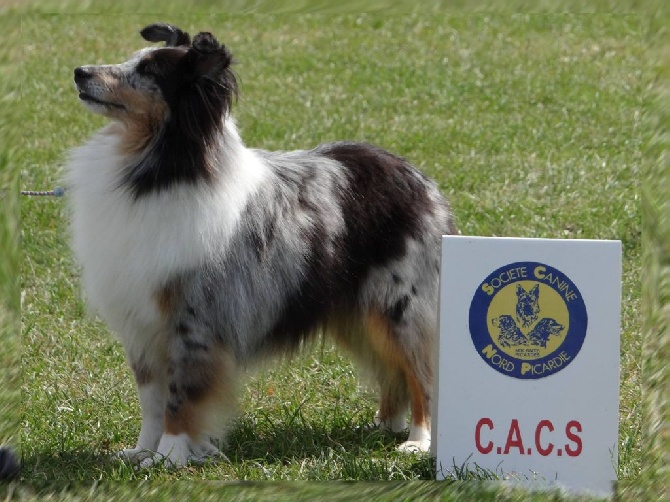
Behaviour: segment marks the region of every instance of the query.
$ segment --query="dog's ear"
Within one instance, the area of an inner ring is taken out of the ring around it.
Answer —
[[[146,40],[152,42],[165,42],[167,47],[186,46],[190,45],[190,35],[175,26],[164,23],[154,23],[141,30],[140,35]]]
[[[180,125],[182,134],[196,140],[201,140],[222,126],[221,118],[229,113],[234,99],[238,96],[238,88],[236,78],[231,66],[233,60],[231,52],[224,46],[220,44],[211,33],[199,33],[194,36],[192,45],[180,62],[184,87],[178,106],[174,113]]]
[[[205,32],[201,32],[194,36],[192,47],[189,52],[192,64],[190,69],[192,78],[197,79],[203,77],[218,80],[230,73],[229,69],[233,61],[232,53],[223,45],[219,44],[217,40],[211,33]]]

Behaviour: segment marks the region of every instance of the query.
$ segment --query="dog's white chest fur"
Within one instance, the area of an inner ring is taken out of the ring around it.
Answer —
[[[231,167],[230,172],[222,173],[214,184],[179,184],[170,189],[137,198],[120,187],[127,159],[119,154],[119,139],[110,127],[99,132],[85,145],[72,151],[68,166],[67,179],[72,210],[71,225],[73,250],[83,270],[83,288],[89,304],[119,333],[151,328],[160,321],[154,295],[174,274],[200,266],[211,256],[224,253],[229,237],[235,230],[246,201],[263,180],[263,165],[250,151],[234,141],[224,155],[232,157],[228,166],[242,165],[246,168],[237,172]],[[231,125],[233,136],[239,138]]]

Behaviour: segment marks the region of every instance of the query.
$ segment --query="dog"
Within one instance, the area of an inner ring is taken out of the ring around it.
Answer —
[[[538,319],[538,315],[540,311],[539,298],[539,284],[534,285],[528,292],[522,285],[517,284],[516,291],[517,298],[516,311],[517,320],[521,323],[522,327],[527,328]]]
[[[559,336],[565,327],[552,318],[542,318],[529,333],[528,336],[530,344],[545,348],[550,337],[555,336]]]
[[[66,173],[71,211],[72,248],[81,269],[82,288],[88,303],[120,338],[136,382],[143,418],[137,445],[118,454],[145,467],[161,461],[179,467],[221,454],[209,440],[219,434],[219,418],[234,408],[240,371],[273,355],[290,354],[320,333],[327,333],[373,374],[382,391],[375,423],[393,431],[406,430],[408,406],[411,412],[408,440],[398,447],[404,451],[426,451],[430,445],[430,425],[441,235],[457,233],[451,209],[433,182],[402,158],[367,143],[341,142],[321,145],[309,150],[273,152],[249,148],[243,143],[230,110],[239,92],[231,52],[207,31],[191,36],[175,26],[157,22],[139,32],[152,45],[135,53],[125,63],[75,68],[74,80],[81,104],[112,121],[68,156]]]
[[[518,327],[513,317],[505,314],[498,317],[493,318],[492,321],[493,326],[499,328],[500,332],[498,339],[498,344],[502,347],[510,347],[528,344],[528,340]]]

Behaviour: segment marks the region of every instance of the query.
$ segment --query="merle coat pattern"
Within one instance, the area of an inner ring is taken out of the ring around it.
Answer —
[[[120,453],[147,466],[162,458],[177,466],[220,454],[208,439],[219,430],[217,418],[233,410],[239,370],[274,354],[291,352],[319,333],[329,334],[375,375],[381,391],[378,423],[397,432],[406,428],[405,413],[409,407],[412,415],[408,440],[399,447],[404,450],[427,450],[430,443],[430,399],[433,380],[434,343],[437,333],[437,293],[441,235],[457,232],[448,206],[437,187],[404,159],[368,144],[345,142],[322,145],[308,151],[272,152],[245,147],[229,112],[238,91],[230,51],[207,32],[192,37],[175,26],[158,23],[141,30],[143,38],[166,46],[145,48],[120,65],[85,66],[75,69],[75,82],[81,100],[88,109],[113,121],[70,155],[68,166],[72,219],[73,249],[81,265],[83,288],[90,304],[120,337],[136,379],[142,410],[142,425],[136,446]]]

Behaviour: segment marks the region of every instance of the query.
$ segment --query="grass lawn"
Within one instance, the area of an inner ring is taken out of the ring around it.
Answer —
[[[652,68],[646,52],[649,24],[635,15],[494,15],[450,16],[437,12],[404,15],[169,15],[15,15],[2,17],[2,23],[20,42],[19,93],[9,94],[20,142],[12,152],[11,163],[20,167],[21,188],[43,190],[58,186],[65,150],[79,144],[105,122],[80,107],[72,83],[72,68],[85,63],[120,62],[144,44],[136,32],[148,23],[163,19],[194,33],[204,28],[216,34],[235,53],[242,94],[234,112],[247,145],[271,149],[305,148],[336,139],[367,140],[404,156],[436,180],[451,202],[463,235],[615,239],[623,241],[623,272],[619,457],[619,480],[634,479],[641,472],[641,281],[641,165]],[[375,391],[362,385],[347,357],[327,342],[306,349],[300,357],[250,375],[224,450],[232,462],[175,471],[156,469],[136,472],[107,456],[135,442],[141,424],[133,380],[121,348],[99,321],[86,316],[68,243],[64,200],[52,198],[21,199],[22,420],[20,429],[25,494],[54,493],[80,485],[114,499],[124,488],[92,485],[95,480],[424,480],[433,478],[433,464],[427,456],[405,456],[394,451],[399,439],[367,428],[376,408]],[[451,495],[493,500],[502,494],[457,483],[426,483],[396,494],[394,484],[366,486],[389,500],[415,493],[431,498]],[[240,501],[263,495],[263,485],[249,485],[249,491],[233,491]],[[344,488],[301,487],[314,495]],[[216,496],[216,485],[203,485],[203,496]],[[297,496],[293,486],[274,498]]]

